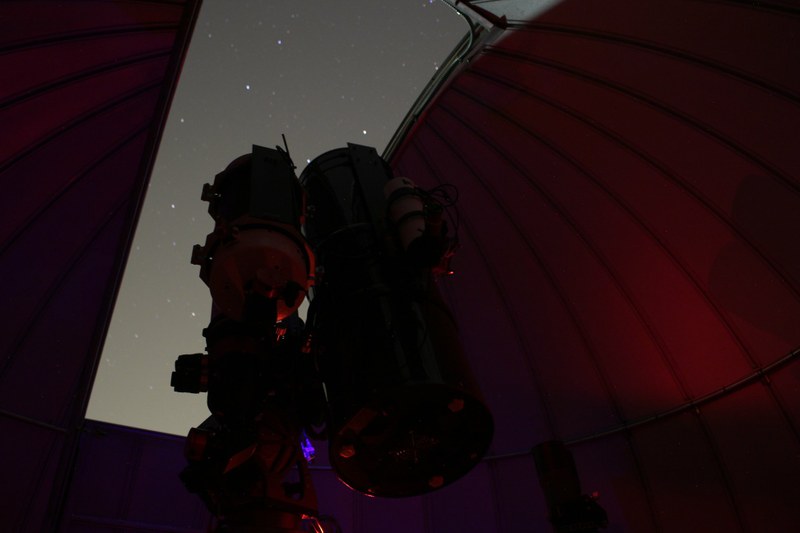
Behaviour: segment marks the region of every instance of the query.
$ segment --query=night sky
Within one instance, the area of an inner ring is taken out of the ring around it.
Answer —
[[[350,142],[374,146],[381,152],[428,80],[468,28],[464,20],[442,2],[427,0],[384,0],[231,2],[204,0],[164,134],[105,346],[88,411],[89,418],[182,435],[208,415],[204,396],[174,393],[168,383],[177,355],[204,351],[202,332],[208,321],[210,305],[208,290],[198,276],[199,268],[189,263],[192,245],[203,242],[214,224],[200,198],[201,188],[238,155],[250,152],[252,143],[274,147],[285,133],[299,175],[308,160]]]

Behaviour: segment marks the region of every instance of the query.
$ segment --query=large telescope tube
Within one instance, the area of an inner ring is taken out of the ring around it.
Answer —
[[[373,148],[354,145],[332,151],[313,160],[299,178],[308,196],[308,214],[304,228],[319,267],[307,325],[313,337],[330,409],[330,461],[341,480],[349,486],[368,495],[393,497],[412,496],[435,490],[458,479],[479,462],[490,444],[494,425],[463,355],[453,317],[439,296],[431,271],[430,253],[439,235],[426,235],[416,219],[409,227],[419,226],[420,239],[431,241],[425,246],[412,246],[408,235],[409,219],[438,218],[442,207],[420,201],[409,185],[384,187],[395,176]],[[392,210],[397,215],[396,196],[408,193],[406,205],[422,207],[391,218]]]

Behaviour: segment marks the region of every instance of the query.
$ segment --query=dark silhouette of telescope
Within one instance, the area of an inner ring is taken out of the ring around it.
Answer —
[[[395,176],[373,148],[353,145],[324,154],[310,163],[298,180],[287,150],[254,146],[252,153],[236,159],[202,191],[216,225],[203,246],[197,245],[191,256],[214,299],[211,322],[205,330],[207,353],[180,355],[171,383],[178,392],[207,392],[211,416],[188,434],[185,455],[189,462],[181,477],[190,491],[198,493],[220,521],[220,531],[300,531],[302,519],[315,520],[317,505],[302,444],[306,435],[329,441],[329,461],[342,482],[365,495],[387,497],[415,496],[436,490],[459,479],[481,460],[490,443],[494,424],[463,355],[454,318],[436,290],[435,274],[446,273],[456,243],[445,217],[453,202],[444,189],[424,191],[407,178]],[[298,317],[297,310],[306,295],[311,299],[306,322]]]

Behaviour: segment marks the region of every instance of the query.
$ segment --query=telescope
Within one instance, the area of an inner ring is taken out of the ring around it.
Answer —
[[[204,331],[207,353],[179,356],[171,382],[176,392],[207,393],[210,416],[188,434],[185,453],[188,463],[181,476],[188,489],[198,494],[219,520],[218,531],[300,532],[308,521],[319,531],[323,531],[308,467],[310,440],[327,440],[330,464],[343,484],[374,497],[412,497],[442,488],[468,473],[487,452],[494,426],[462,350],[455,321],[437,288],[437,278],[450,272],[449,263],[457,244],[452,215],[454,199],[444,190],[422,190],[408,178],[395,175],[374,148],[351,144],[314,158],[298,178],[287,149],[254,146],[252,152],[237,158],[203,188],[202,199],[208,201],[215,228],[191,255],[214,300],[209,325]],[[299,318],[298,309],[304,299],[310,300],[306,321]]]

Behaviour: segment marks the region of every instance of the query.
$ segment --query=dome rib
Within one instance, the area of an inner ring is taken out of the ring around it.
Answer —
[[[45,311],[49,309],[53,300],[61,289],[69,285],[68,281],[76,267],[86,258],[86,254],[92,248],[107,229],[111,222],[115,220],[131,200],[123,196],[100,222],[95,225],[92,234],[74,250],[71,256],[60,264],[58,275],[41,294],[38,302],[34,305],[32,314],[26,325],[18,331],[7,356],[0,366],[0,383],[14,361],[15,356],[20,353],[22,347],[26,342],[34,329],[40,326],[41,318]],[[63,430],[60,426],[34,419],[29,420],[45,427],[58,427]],[[61,415],[56,417],[56,420],[63,420],[64,409],[69,405],[61,405]]]
[[[143,24],[139,23],[128,25],[113,26],[105,28],[99,28],[83,29],[39,36],[7,42],[0,44],[0,53],[19,52],[34,48],[66,44],[77,41],[134,34],[150,34],[156,32],[165,32],[174,33],[180,29],[180,25],[170,22]]]
[[[16,241],[32,226],[36,223],[37,219],[45,213],[62,199],[70,190],[93,172],[97,170],[99,166],[118,156],[121,151],[147,132],[147,125],[143,125],[134,130],[103,153],[96,160],[86,162],[88,166],[79,172],[76,176],[65,183],[28,217],[0,244],[0,257],[13,246]]]
[[[521,25],[515,29],[522,31],[549,33],[600,41],[617,45],[643,50],[705,68],[711,71],[723,73],[729,76],[757,87],[768,93],[779,95],[792,102],[800,101],[800,95],[796,90],[759,77],[715,59],[694,54],[653,41],[647,41],[625,35],[594,31],[587,29],[534,22],[529,24]],[[491,46],[487,46],[484,52],[488,54],[515,55],[507,49]],[[547,62],[551,65],[558,64],[553,62]],[[547,61],[540,58],[539,61]]]
[[[100,75],[139,66],[153,60],[165,61],[169,59],[171,50],[167,49],[159,51],[143,53],[138,55],[128,57],[122,60],[115,60],[99,65],[95,65],[79,71],[74,71],[64,77],[52,80],[46,83],[25,89],[16,94],[10,95],[0,103],[0,110],[34,99],[40,95],[44,95],[87,80],[93,80]]]
[[[703,132],[746,159],[759,166],[778,182],[785,186],[789,192],[800,195],[800,184],[785,172],[775,167],[766,159],[729,138],[709,125],[690,115],[635,89],[571,66],[545,59],[500,49],[489,49],[486,53],[518,61],[523,65],[528,64],[548,68],[596,85],[610,89],[632,99],[643,103],[683,122],[695,129]],[[575,113],[576,118],[582,116],[573,110],[569,110],[546,99],[543,95],[534,93],[528,88],[509,80],[499,78],[475,67],[466,74],[473,76],[481,76],[493,82],[505,85],[557,106],[565,112]],[[778,88],[758,85],[759,90],[770,96],[780,92]],[[794,105],[800,104],[800,95],[788,99]],[[599,126],[584,118],[580,118],[593,127]]]
[[[0,174],[4,173],[11,167],[26,157],[33,156],[47,144],[54,141],[72,129],[78,127],[103,114],[149,93],[155,95],[161,87],[160,82],[155,80],[135,88],[122,95],[111,100],[102,102],[94,108],[54,128],[49,132],[36,139],[29,145],[20,149],[17,153],[8,155],[0,164]]]

